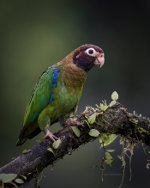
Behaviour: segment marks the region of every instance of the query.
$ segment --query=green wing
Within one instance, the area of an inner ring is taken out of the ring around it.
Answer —
[[[55,67],[50,67],[52,68],[48,68],[41,76],[38,82],[35,87],[31,98],[26,108],[23,125],[24,127],[29,124],[34,122],[38,117],[38,116],[43,109],[49,104],[51,103],[53,96],[53,90],[56,86],[57,88],[57,81],[59,73],[59,69]]]

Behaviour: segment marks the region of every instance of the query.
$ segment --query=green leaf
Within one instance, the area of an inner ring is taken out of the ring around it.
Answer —
[[[80,137],[80,130],[75,126],[71,126],[72,129],[74,133],[77,137]]]
[[[97,114],[98,113],[94,113],[88,118],[88,122],[91,124],[93,124],[95,121]]]
[[[102,144],[104,145],[102,146],[107,146],[111,144],[117,137],[117,135],[115,134],[111,134],[109,135],[105,133],[102,133],[100,136],[99,142]]]
[[[108,107],[108,106],[101,103],[100,105],[100,109],[103,111],[106,111]]]
[[[115,91],[111,94],[111,98],[113,101],[117,101],[119,97],[118,93]]]
[[[19,176],[23,177],[24,181],[25,180],[28,178],[26,176],[22,175]]]
[[[17,177],[17,174],[10,174],[2,173],[4,174],[0,174],[0,179],[3,183],[7,183],[12,181],[13,180]]]
[[[93,137],[98,137],[100,135],[99,131],[95,129],[91,129],[89,132],[89,135]]]
[[[109,165],[113,162],[113,158],[109,152],[105,152],[105,162],[104,160],[105,164]]]
[[[16,181],[15,182],[19,184],[23,184],[24,182],[22,179],[18,178],[14,180]]]
[[[115,102],[114,100],[110,102],[109,106],[111,107],[115,105],[116,104],[116,100]]]
[[[28,154],[27,153],[31,152],[31,149],[25,149],[21,152],[24,154]]]
[[[53,145],[52,143],[54,149],[56,149],[60,146],[61,142],[61,139],[60,138],[54,142],[53,141]]]
[[[52,153],[54,154],[53,149],[52,148],[48,148],[47,150]]]

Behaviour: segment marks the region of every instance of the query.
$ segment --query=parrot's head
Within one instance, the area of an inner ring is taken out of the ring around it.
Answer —
[[[101,67],[103,66],[105,60],[104,58],[104,54],[103,50],[99,47],[95,45],[90,44],[86,44],[84,45],[83,45],[78,48],[74,51],[73,58],[73,63],[77,66],[81,68],[85,71],[88,72],[93,66],[97,65]]]

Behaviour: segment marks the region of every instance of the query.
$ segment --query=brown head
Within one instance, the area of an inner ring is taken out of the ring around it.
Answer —
[[[104,62],[104,54],[103,50],[99,47],[95,45],[90,44],[87,44],[83,45],[78,48],[74,51],[73,58],[73,63],[80,68],[87,72],[94,66],[97,65],[101,67],[103,66]]]

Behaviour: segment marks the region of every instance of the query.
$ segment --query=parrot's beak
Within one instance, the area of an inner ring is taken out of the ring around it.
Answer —
[[[100,67],[101,68],[104,64],[105,60],[104,55],[104,53],[98,53],[98,54],[94,63],[95,65],[99,65]]]

